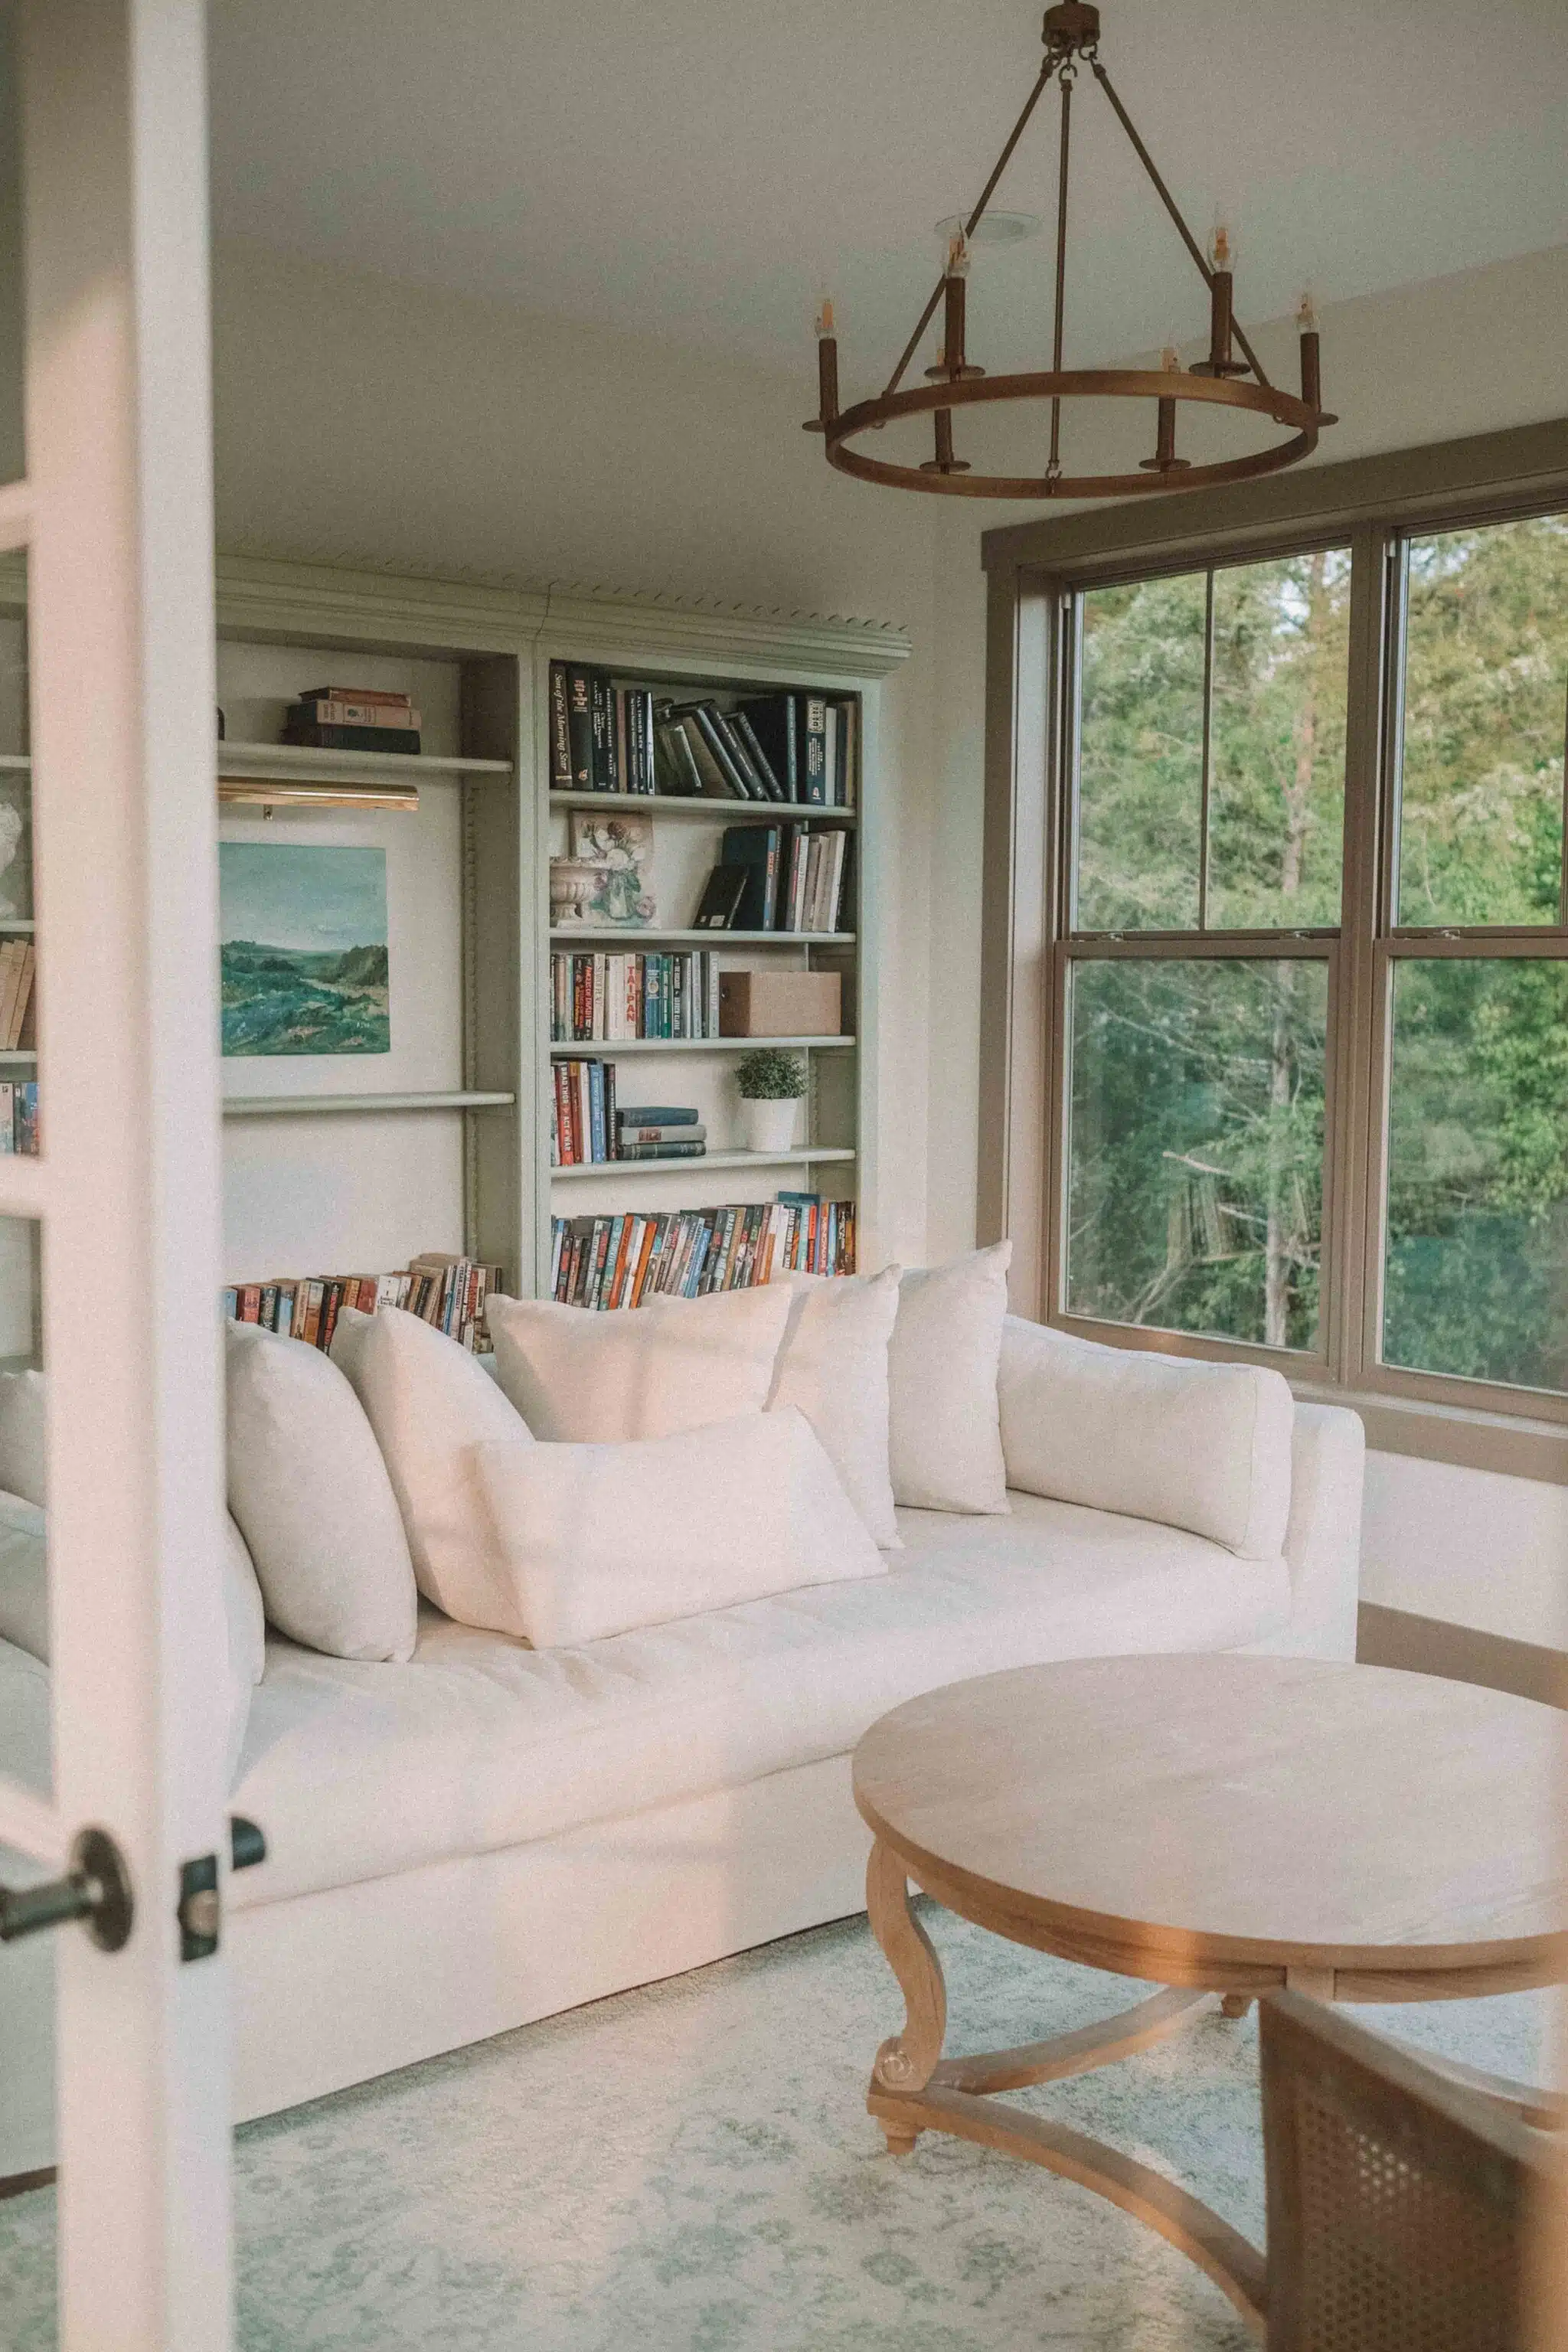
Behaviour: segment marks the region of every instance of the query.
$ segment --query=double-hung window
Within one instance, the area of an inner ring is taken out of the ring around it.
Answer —
[[[1551,508],[1510,505],[1301,519],[1267,541],[1199,536],[1140,562],[1130,525],[1108,559],[1085,545],[1033,576],[1033,608],[1042,618],[1040,762],[1047,774],[1042,1035],[1047,1064],[1040,1311],[1089,1337],[1277,1362],[1304,1387],[1490,1420],[1568,1423],[1568,519],[1561,494]]]

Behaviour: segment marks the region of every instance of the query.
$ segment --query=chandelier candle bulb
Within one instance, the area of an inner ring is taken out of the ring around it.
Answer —
[[[1321,409],[1321,382],[1320,342],[1315,308],[1310,294],[1303,294],[1297,313],[1300,337],[1301,398],[1306,404],[1314,409]]]
[[[832,299],[825,297],[818,307],[815,325],[817,341],[819,387],[819,417],[808,422],[805,429],[811,431],[825,431],[836,419],[839,411],[837,357],[834,308]]]

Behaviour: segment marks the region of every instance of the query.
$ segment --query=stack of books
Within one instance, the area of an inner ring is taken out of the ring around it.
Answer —
[[[616,1065],[600,1059],[558,1059],[552,1064],[552,1087],[551,1107],[550,1166],[563,1167],[605,1162],[616,1157],[614,1146],[616,1134]]]
[[[855,1206],[847,1200],[824,1202],[815,1194],[781,1193],[774,1202],[735,1204],[690,1212],[589,1216],[552,1221],[552,1294],[557,1301],[596,1310],[633,1307],[660,1294],[691,1297],[761,1285],[786,1270],[845,1276],[855,1271]]]
[[[448,1335],[473,1352],[485,1343],[485,1308],[489,1296],[504,1288],[504,1270],[446,1254],[426,1254],[413,1259],[407,1271],[392,1274],[281,1279],[226,1289],[221,1297],[226,1318],[255,1325],[328,1349],[341,1312],[345,1306],[371,1314],[386,1306],[404,1307]]]
[[[657,790],[654,699],[652,689],[616,685],[606,672],[585,666],[553,661],[550,672],[551,781],[552,789],[651,796]]]
[[[12,935],[0,945],[0,1050],[30,1049],[37,1039],[33,999],[37,953],[32,940]]]
[[[722,799],[847,808],[855,803],[859,707],[854,698],[789,690],[742,700],[727,708],[710,696],[679,703],[641,686],[619,684],[604,669],[562,661],[550,665],[551,782],[552,790]]]
[[[707,1151],[707,1130],[696,1108],[649,1104],[618,1110],[616,1128],[616,1152],[617,1159],[640,1161],[701,1159]]]
[[[409,696],[369,688],[330,686],[310,690],[289,708],[282,740],[286,743],[321,749],[416,755],[420,750],[421,715]]]
[[[723,833],[719,874],[738,868],[746,876],[726,928],[793,932],[838,932],[847,901],[850,835],[842,826],[815,828],[802,824],[778,826],[752,824],[728,826]]]
[[[552,953],[552,1043],[614,1042],[643,1038],[700,1040],[719,1036],[719,976],[713,956],[703,950],[641,954],[560,951]]]
[[[0,1083],[0,1156],[15,1154],[37,1156],[39,1150],[38,1110],[38,1083],[35,1081]]]

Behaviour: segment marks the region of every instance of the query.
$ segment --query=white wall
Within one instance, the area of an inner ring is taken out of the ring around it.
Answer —
[[[815,406],[815,349],[804,348],[799,384],[695,358],[670,346],[239,247],[219,247],[215,270],[216,492],[219,541],[226,548],[425,572],[449,570],[506,582],[616,587],[774,610],[881,618],[907,625],[918,651],[885,694],[886,861],[882,1062],[885,1231],[889,1252],[919,1263],[926,1244],[929,945],[933,644],[930,517],[917,501],[890,499],[830,472],[801,421]]]

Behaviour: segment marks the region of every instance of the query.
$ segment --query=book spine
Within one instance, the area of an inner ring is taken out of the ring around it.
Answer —
[[[586,792],[595,789],[593,678],[590,671],[583,667],[568,665],[567,678],[569,749],[573,789]]]
[[[617,1155],[619,1160],[629,1161],[641,1161],[679,1159],[700,1159],[707,1155],[706,1141],[671,1141],[657,1143],[621,1143]]]
[[[551,755],[551,790],[570,790],[573,783],[573,771],[566,664],[553,660],[549,668],[550,746]]]
[[[405,693],[384,689],[337,686],[326,686],[304,690],[296,698],[300,704],[331,701],[346,701],[394,710],[406,710],[412,707],[412,698]]]
[[[289,709],[289,724],[416,730],[422,728],[422,713],[411,704],[386,705],[358,700],[317,698],[298,702]]]
[[[743,709],[729,714],[731,728],[738,734],[750,754],[752,765],[763,787],[766,796],[774,802],[783,803],[786,798],[785,789],[769,760],[749,716]]]

